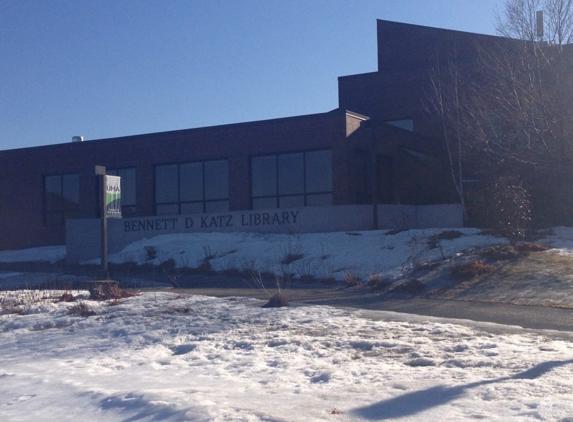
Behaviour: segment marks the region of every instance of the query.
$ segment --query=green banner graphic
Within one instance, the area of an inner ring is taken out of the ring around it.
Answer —
[[[106,183],[106,201],[105,207],[107,215],[107,218],[122,218],[121,209],[121,178],[118,176],[113,176],[105,175]]]

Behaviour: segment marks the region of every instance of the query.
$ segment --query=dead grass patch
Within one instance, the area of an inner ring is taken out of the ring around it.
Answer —
[[[89,309],[88,305],[83,301],[79,301],[78,303],[72,306],[69,310],[69,314],[84,317],[93,316],[97,314],[94,311]]]
[[[549,250],[549,246],[537,243],[529,242],[523,242],[515,245],[498,245],[485,248],[481,250],[479,254],[484,258],[495,261],[515,259],[531,253]]]
[[[475,259],[475,260],[455,266],[451,270],[450,277],[459,280],[465,280],[470,279],[483,274],[490,272],[492,268],[481,259]]]
[[[351,271],[347,271],[343,273],[343,275],[344,279],[347,286],[348,287],[353,287],[362,285],[363,283],[361,279],[360,275],[355,272]]]
[[[72,302],[76,300],[76,296],[75,298],[71,293],[67,292],[65,292],[55,301],[58,302]]]
[[[132,293],[119,287],[118,283],[110,280],[111,281],[92,282],[89,284],[90,300],[107,300],[120,299],[132,297],[138,295],[138,293]]]
[[[415,278],[408,278],[403,281],[395,285],[391,290],[395,292],[402,292],[410,294],[418,294],[423,291],[425,287],[424,282],[419,279]]]

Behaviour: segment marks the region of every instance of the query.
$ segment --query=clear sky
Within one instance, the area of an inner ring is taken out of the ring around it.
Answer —
[[[87,140],[325,112],[337,107],[337,76],[376,71],[376,19],[380,19],[494,35],[495,10],[502,12],[504,0],[157,0],[0,0],[0,150],[67,142],[75,135],[83,135]]]

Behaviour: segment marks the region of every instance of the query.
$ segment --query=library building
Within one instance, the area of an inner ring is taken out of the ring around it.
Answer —
[[[445,144],[441,138],[441,120],[428,112],[426,97],[431,86],[430,69],[437,56],[445,58],[453,44],[468,66],[477,60],[477,45],[494,41],[497,37],[377,20],[378,69],[370,73],[338,77],[339,103],[335,109],[323,113],[267,120],[85,141],[71,133],[69,142],[37,147],[0,151],[0,211],[1,221],[0,250],[65,244],[70,261],[98,257],[102,208],[100,177],[95,170],[105,168],[105,174],[121,177],[121,218],[108,220],[109,253],[117,252],[134,240],[172,233],[243,231],[290,233],[463,226],[462,208],[453,183]]]

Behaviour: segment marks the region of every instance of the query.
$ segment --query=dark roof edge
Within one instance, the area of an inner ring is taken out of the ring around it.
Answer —
[[[102,142],[121,141],[144,137],[159,137],[163,136],[170,137],[192,132],[197,133],[215,130],[231,130],[234,128],[243,128],[256,125],[269,125],[292,120],[303,120],[316,118],[321,116],[326,117],[336,114],[344,113],[345,111],[338,108],[326,112],[268,119],[209,126],[155,132],[143,133],[132,135],[128,135],[115,137],[91,139],[83,141],[83,143]],[[1,150],[0,154],[37,149],[58,147],[62,147],[75,144],[71,142],[66,142],[51,144]]]
[[[517,39],[505,37],[506,36],[484,34],[458,30],[449,29],[437,27],[400,22],[377,19],[377,27],[379,24],[390,25],[395,25],[408,26],[414,28],[422,28],[432,30],[454,33],[469,35],[473,36],[486,37],[494,39],[517,40]]]

